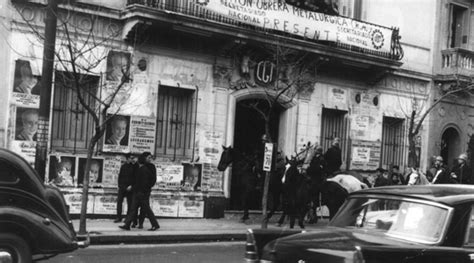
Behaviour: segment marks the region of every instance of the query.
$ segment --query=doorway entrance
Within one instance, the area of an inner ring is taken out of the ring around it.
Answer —
[[[453,164],[457,164],[457,163],[456,159],[461,152],[461,145],[459,132],[455,129],[455,128],[451,127],[445,130],[442,135],[441,142],[441,149],[440,154],[444,161],[447,166],[452,167]]]
[[[265,134],[265,122],[259,111],[268,111],[268,104],[266,100],[262,99],[248,99],[237,102],[236,107],[233,145],[235,150],[240,153],[253,158],[259,149],[258,147],[263,147],[261,140],[263,134]],[[232,169],[229,210],[242,210],[242,195],[245,185],[238,173],[240,168],[233,164]],[[257,180],[257,186],[249,198],[250,210],[261,210],[261,201],[263,189],[263,177]],[[270,120],[270,133],[272,141],[276,142],[279,134],[279,121],[283,107],[274,107]]]

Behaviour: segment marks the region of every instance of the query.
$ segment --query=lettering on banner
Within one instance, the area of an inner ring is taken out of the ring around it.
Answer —
[[[179,202],[178,217],[199,218],[200,218],[204,216],[204,202],[202,201],[188,200],[180,200]]]
[[[300,36],[306,39],[328,41],[346,44],[380,52],[390,52],[391,44],[391,37],[394,30],[389,28],[363,22],[340,16],[332,16],[322,13],[311,12],[285,3],[281,1],[251,0],[253,1],[221,0],[210,0],[204,1],[198,0],[194,2],[200,5],[207,9],[235,20],[248,24],[264,28],[283,32]]]

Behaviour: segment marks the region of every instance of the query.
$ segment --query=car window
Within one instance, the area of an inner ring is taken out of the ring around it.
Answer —
[[[466,235],[465,246],[474,247],[474,203],[471,207],[471,213],[470,217],[469,224]]]
[[[0,161],[0,185],[5,184],[14,184],[18,182],[19,181],[18,172],[13,166],[8,163]]]

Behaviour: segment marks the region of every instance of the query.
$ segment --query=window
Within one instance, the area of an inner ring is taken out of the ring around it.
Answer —
[[[347,141],[347,127],[348,125],[346,115],[348,111],[343,111],[339,110],[323,108],[322,113],[321,138],[321,145],[324,151],[330,148],[333,139],[336,137],[340,138],[341,142],[340,144],[342,153],[342,159],[344,164],[346,159]]]
[[[405,130],[404,119],[388,117],[383,117],[382,132],[382,142],[381,165],[383,167],[390,167],[393,165],[403,165],[405,160],[404,156],[405,134]]]
[[[339,14],[346,17],[357,19],[361,19],[362,15],[362,0],[340,0],[339,3],[338,10],[339,8]]]
[[[449,40],[448,46],[451,48],[458,47],[466,47],[468,39],[468,21],[467,8],[460,6],[452,4],[450,7],[450,23],[449,28],[450,32],[448,40]]]
[[[79,101],[76,93],[73,89],[72,82],[72,78],[67,73],[56,71],[55,78],[53,107],[52,118],[52,147],[56,149],[66,149],[76,151],[85,151],[89,141],[93,134],[93,120],[90,114],[84,108]],[[83,76],[84,84],[82,88],[88,91],[83,93],[84,98],[90,105],[94,105],[94,98],[89,94],[96,94],[99,81],[99,77],[91,76]]]
[[[158,97],[157,125],[156,144],[156,154],[162,156],[177,158],[182,157],[188,157],[192,155],[195,132],[195,111],[194,90],[165,86],[159,86]]]

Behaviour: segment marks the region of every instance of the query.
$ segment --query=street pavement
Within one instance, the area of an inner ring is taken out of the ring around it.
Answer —
[[[207,263],[220,262],[232,263],[237,262],[243,262],[244,252],[244,242],[223,242],[201,243],[173,244],[137,245],[109,245],[93,246],[70,253],[59,255],[44,262],[53,263],[93,263],[97,262],[104,263],[116,263],[167,262],[205,262]]]
[[[172,218],[158,218],[160,229],[156,231],[146,231],[151,227],[147,219],[145,222],[144,229],[139,229],[133,228],[129,231],[122,230],[118,227],[124,223],[113,223],[113,219],[87,219],[87,227],[92,245],[119,244],[138,244],[200,242],[221,241],[232,241],[245,240],[245,236],[247,229],[252,229],[261,228],[261,215],[252,215],[250,220],[246,221],[245,223],[239,222],[240,214],[227,215],[223,218],[219,219],[208,219],[198,218],[194,219]],[[278,214],[268,222],[268,228],[272,228],[285,229],[289,227],[287,222],[281,227],[275,225],[280,215]],[[328,219],[322,219],[316,224],[306,225],[306,229],[310,230],[316,227],[327,225]],[[79,224],[79,220],[73,220],[74,227],[77,231]],[[299,228],[296,224],[295,228]]]

